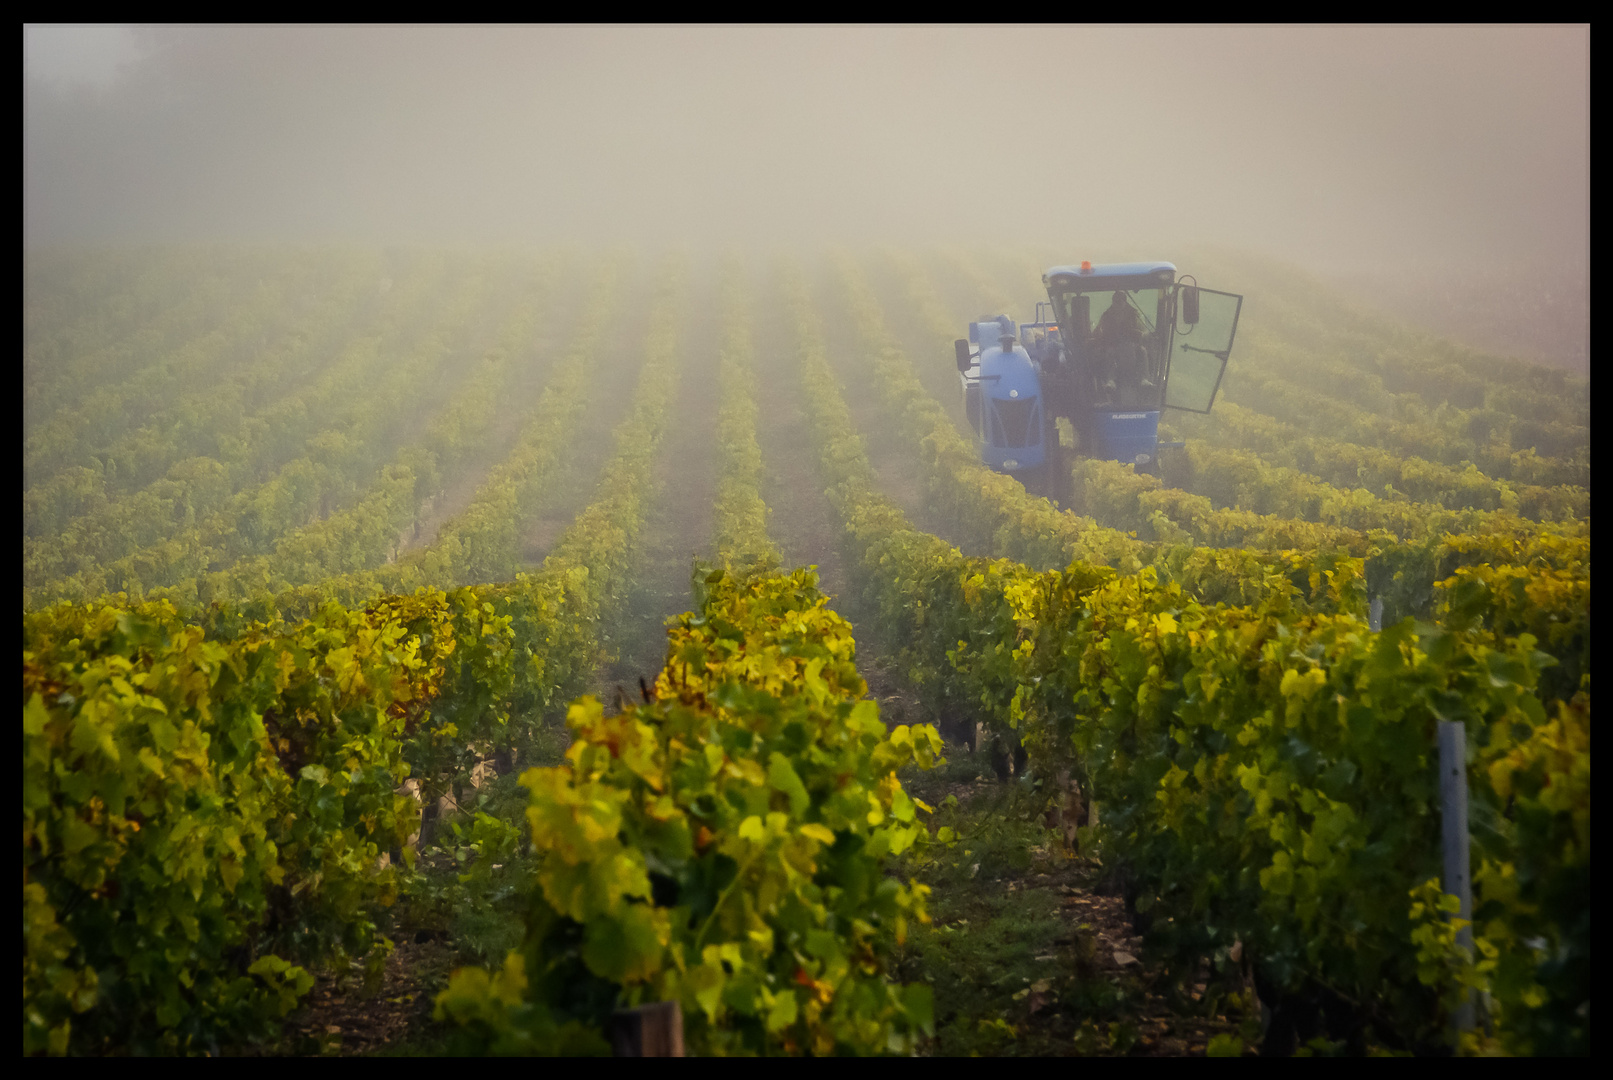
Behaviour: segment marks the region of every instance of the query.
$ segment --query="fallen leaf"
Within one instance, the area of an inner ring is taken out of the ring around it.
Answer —
[[[1122,950],[1115,950],[1113,956],[1117,965],[1122,967],[1139,963],[1138,959],[1130,953]]]

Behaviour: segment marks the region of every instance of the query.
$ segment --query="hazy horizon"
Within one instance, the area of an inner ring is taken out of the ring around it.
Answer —
[[[1522,274],[1570,295],[1589,289],[1589,28],[1353,26],[763,27],[24,27],[24,246],[174,242],[732,245],[992,243],[1048,245],[1071,253],[1102,248],[1167,259],[1196,244],[1269,253],[1322,273],[1368,277],[1390,292]]]

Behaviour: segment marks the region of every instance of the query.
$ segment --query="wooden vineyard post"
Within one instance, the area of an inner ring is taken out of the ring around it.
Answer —
[[[684,1057],[682,1011],[677,1001],[655,1003],[615,1012],[612,1017],[611,1038],[614,1057]]]
[[[1438,725],[1440,788],[1442,810],[1443,888],[1446,893],[1456,895],[1460,902],[1457,918],[1470,921],[1472,916],[1467,776],[1465,756],[1465,725],[1458,721],[1440,721]],[[1470,1030],[1474,1022],[1474,1006],[1469,992],[1464,991],[1463,998],[1452,1019],[1457,1034]],[[1473,946],[1471,928],[1469,924],[1458,932],[1457,943],[1471,955]]]

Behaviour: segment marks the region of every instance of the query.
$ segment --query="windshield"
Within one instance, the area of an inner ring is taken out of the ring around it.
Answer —
[[[1099,407],[1132,408],[1159,408],[1170,325],[1167,309],[1169,291],[1153,288],[1077,292],[1056,292],[1052,296],[1068,355],[1077,375],[1089,386],[1093,404]]]

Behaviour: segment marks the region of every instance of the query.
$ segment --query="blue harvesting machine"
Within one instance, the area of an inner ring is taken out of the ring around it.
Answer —
[[[1159,451],[1183,445],[1158,442],[1159,417],[1165,407],[1207,414],[1218,391],[1234,338],[1243,298],[1179,281],[1174,264],[1158,262],[1095,265],[1085,261],[1078,266],[1054,266],[1042,276],[1049,300],[1037,304],[1034,321],[1017,325],[1006,314],[969,324],[969,338],[954,343],[964,405],[984,463],[1054,495],[1062,478],[1056,417],[1071,421],[1079,454],[1134,464],[1139,471],[1157,472]]]

